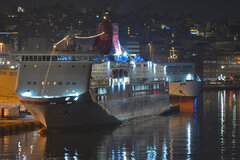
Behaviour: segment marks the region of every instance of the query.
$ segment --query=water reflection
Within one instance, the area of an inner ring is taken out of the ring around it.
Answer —
[[[145,159],[149,160],[160,159],[166,160],[167,159],[220,159],[237,159],[240,155],[240,145],[238,145],[240,141],[240,118],[239,91],[231,91],[223,90],[221,91],[212,90],[205,91],[198,98],[188,99],[176,99],[170,102],[180,104],[182,108],[181,113],[167,116],[130,121],[124,123],[120,126],[116,128],[103,128],[99,130],[91,131],[72,131],[50,134],[45,137],[38,136],[37,131],[27,132],[16,135],[10,135],[1,137],[0,142],[0,159],[43,159],[47,158],[54,159],[114,159],[125,160],[129,159],[134,160]]]

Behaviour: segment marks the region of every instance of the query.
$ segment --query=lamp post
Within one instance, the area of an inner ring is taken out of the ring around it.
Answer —
[[[149,49],[149,55],[151,61],[152,58],[151,53],[152,47],[151,43],[150,42],[148,43]]]

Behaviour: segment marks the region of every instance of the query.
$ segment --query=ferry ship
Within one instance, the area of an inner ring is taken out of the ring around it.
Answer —
[[[113,35],[103,29],[103,34],[99,34],[95,42],[97,42],[97,49],[73,52],[61,52],[56,50],[51,53],[31,53],[12,54],[10,57],[19,63],[18,75],[16,91],[19,95],[21,103],[29,110],[31,114],[43,124],[46,128],[70,127],[111,123],[118,123],[124,120],[132,119],[138,117],[150,116],[160,114],[169,109],[169,98],[168,87],[165,80],[166,75],[164,71],[164,66],[150,62],[145,62],[139,58],[128,57],[125,53],[121,53],[118,38],[116,38],[116,27],[113,26]],[[116,54],[112,56],[104,54],[100,51],[111,49],[105,43],[113,43],[115,48]],[[55,44],[54,48],[68,40],[69,35],[62,40]],[[112,37],[111,41],[105,37]],[[105,44],[99,45],[100,42]]]
[[[165,70],[167,75],[167,80],[169,83],[169,92],[170,96],[192,97],[197,97],[200,91],[201,87],[201,81],[199,77],[195,72],[196,63],[182,62],[178,62],[178,55],[176,54],[177,50],[176,50],[172,47],[169,52],[168,63],[162,64],[165,66]]]
[[[169,92],[170,96],[176,96],[193,97],[197,97],[200,91],[201,87],[201,81],[197,74],[195,74],[195,63],[179,62],[172,62],[174,63],[169,63],[163,64],[166,66],[167,80],[169,83]]]

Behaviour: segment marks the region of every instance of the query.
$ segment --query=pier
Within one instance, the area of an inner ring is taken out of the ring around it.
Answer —
[[[32,115],[28,115],[23,118],[13,119],[0,119],[0,135],[8,133],[19,132],[24,130],[35,129],[33,128],[41,127],[41,123],[31,116]]]

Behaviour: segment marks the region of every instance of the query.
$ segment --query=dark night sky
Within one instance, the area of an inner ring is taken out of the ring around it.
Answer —
[[[84,8],[82,7],[91,8],[99,8],[104,7],[108,5],[112,6],[113,10],[118,9],[118,14],[122,14],[130,12],[132,10],[138,9],[147,6],[153,9],[154,12],[160,14],[170,9],[174,11],[174,10],[178,13],[189,13],[195,16],[201,17],[205,19],[219,17],[228,17],[229,19],[233,19],[240,16],[240,10],[239,8],[240,0],[2,0],[0,8],[1,10],[5,9],[11,5],[16,4],[23,4],[23,6],[34,6],[34,7],[38,6],[55,4],[57,2],[64,6],[68,6],[70,4],[74,4],[75,8]]]

